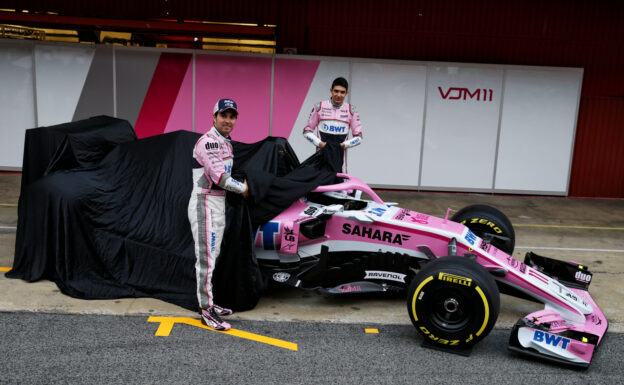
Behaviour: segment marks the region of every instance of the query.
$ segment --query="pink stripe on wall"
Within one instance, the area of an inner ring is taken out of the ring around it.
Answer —
[[[164,131],[166,133],[174,131],[183,130],[193,131],[192,122],[192,98],[193,86],[192,65],[188,65],[187,69],[168,121]]]
[[[278,136],[289,138],[293,129],[303,130],[303,127],[294,127],[297,118],[304,102],[318,68],[320,61],[315,60],[275,59],[274,80],[273,124],[272,136]]]
[[[235,140],[248,143],[261,140],[269,135],[271,75],[271,59],[236,56],[204,55],[196,55],[196,105],[195,109],[196,117],[196,132],[204,133],[211,128],[213,121],[213,106],[221,98],[231,98],[237,103],[239,110],[239,116],[231,138]]]
[[[153,76],[134,128],[138,138],[143,138],[160,134],[164,132],[183,80],[192,58],[192,54],[184,54],[162,53]]]

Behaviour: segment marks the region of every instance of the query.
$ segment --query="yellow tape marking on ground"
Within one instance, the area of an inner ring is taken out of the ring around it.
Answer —
[[[7,272],[11,270],[13,268],[9,267],[0,267],[0,271]]]
[[[186,324],[192,326],[206,329],[226,334],[267,344],[291,350],[298,351],[298,345],[294,343],[260,335],[236,329],[231,329],[227,331],[218,331],[206,326],[198,319],[183,317],[162,317],[150,316],[147,322],[160,322],[160,325],[155,334],[155,336],[169,336],[174,324],[179,323]]]
[[[17,204],[1,203],[0,202],[0,206],[4,206],[13,207],[17,206]]]
[[[514,224],[513,227],[530,227],[553,228],[560,228],[581,229],[585,229],[606,230],[624,230],[624,227],[606,227],[584,226],[561,225],[549,225],[529,224]]]
[[[365,328],[365,333],[372,334],[378,334],[379,332],[379,330],[375,328]]]

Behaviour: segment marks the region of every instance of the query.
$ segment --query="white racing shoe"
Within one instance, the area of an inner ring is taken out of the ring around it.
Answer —
[[[230,329],[231,325],[220,318],[219,312],[214,305],[207,309],[203,309],[201,313],[203,323],[207,326],[220,331],[226,331]],[[228,308],[224,310],[229,310]]]

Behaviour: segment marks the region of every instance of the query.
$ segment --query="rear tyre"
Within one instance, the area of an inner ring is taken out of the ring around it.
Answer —
[[[495,282],[491,275],[478,263],[465,257],[449,256],[440,258],[426,264],[413,279],[408,290],[407,307],[411,321],[421,335],[430,341],[451,348],[467,348],[477,343],[490,332],[498,317],[500,305],[499,293]]]
[[[460,210],[452,216],[451,220],[463,224],[467,227],[475,234],[483,239],[487,239],[488,235],[492,235],[491,240],[492,245],[510,255],[513,254],[515,243],[515,233],[512,224],[505,214],[493,207],[485,205],[471,205]],[[507,241],[496,237],[505,237]]]

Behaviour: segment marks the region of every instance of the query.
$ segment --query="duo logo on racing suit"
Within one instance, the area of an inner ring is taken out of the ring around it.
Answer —
[[[382,241],[391,244],[395,244],[402,245],[404,241],[410,239],[411,235],[401,234],[394,234],[390,232],[386,231],[382,231],[378,229],[374,229],[369,227],[356,225],[353,226],[346,222],[343,226],[342,233],[347,234]]]

